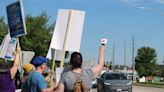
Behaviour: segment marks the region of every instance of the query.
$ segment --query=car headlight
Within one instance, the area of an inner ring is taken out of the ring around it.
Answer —
[[[131,85],[133,83],[130,82],[125,85]]]
[[[110,86],[111,84],[106,82],[103,84]]]

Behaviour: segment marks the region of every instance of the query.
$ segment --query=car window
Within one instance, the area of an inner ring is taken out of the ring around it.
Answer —
[[[123,74],[106,74],[105,76],[105,80],[127,80],[126,76]]]

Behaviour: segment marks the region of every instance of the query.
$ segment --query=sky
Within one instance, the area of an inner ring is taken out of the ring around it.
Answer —
[[[137,49],[143,46],[148,46],[156,49],[158,57],[157,58],[157,63],[161,65],[164,58],[164,44],[163,40],[164,30],[164,0],[24,0],[24,11],[25,15],[30,14],[36,16],[43,12],[47,12],[48,16],[50,16],[50,24],[56,20],[58,9],[69,9],[82,10],[86,12],[84,25],[81,44],[80,51],[83,55],[84,61],[92,60],[96,62],[98,61],[100,42],[101,38],[107,38],[108,42],[106,46],[105,61],[112,61],[112,49],[115,44],[115,64],[122,65],[124,64],[124,41],[126,38],[126,62],[129,67],[132,63],[132,36],[134,35],[135,41],[134,39],[135,56],[137,52]],[[7,22],[6,10],[6,6],[13,2],[17,0],[0,0],[0,16],[4,16]]]

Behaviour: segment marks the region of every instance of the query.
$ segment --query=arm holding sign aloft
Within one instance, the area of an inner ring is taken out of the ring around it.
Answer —
[[[103,69],[104,65],[104,58],[105,46],[103,44],[100,48],[99,53],[99,60],[97,65],[93,66],[92,70],[93,72],[95,78],[98,74],[100,74]]]
[[[17,72],[18,66],[19,66],[20,58],[20,54],[21,50],[19,44],[20,43],[17,43],[16,52],[15,53],[15,57],[13,65],[10,70],[12,80],[14,78]]]

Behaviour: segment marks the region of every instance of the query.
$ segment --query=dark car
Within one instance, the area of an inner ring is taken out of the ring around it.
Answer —
[[[103,73],[99,78],[97,78],[98,85],[97,83],[97,91],[100,92],[132,92],[132,86],[130,81],[128,80],[127,79],[125,75],[123,73],[119,72],[107,72]]]

